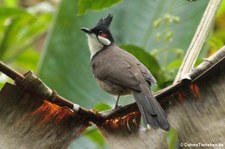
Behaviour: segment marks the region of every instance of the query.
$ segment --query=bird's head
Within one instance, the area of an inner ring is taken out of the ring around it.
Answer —
[[[109,14],[105,19],[100,19],[95,27],[94,27],[90,29],[83,27],[80,29],[84,32],[85,32],[88,38],[88,44],[92,55],[106,47],[111,45],[114,41],[111,33],[109,29],[111,22],[113,18],[113,16]]]

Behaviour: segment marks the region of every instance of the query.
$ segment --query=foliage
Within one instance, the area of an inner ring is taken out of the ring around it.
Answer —
[[[37,12],[39,13],[31,13],[29,10],[32,10],[32,6],[28,11],[28,9],[23,9],[18,7],[16,1],[9,0],[5,0],[3,5],[0,8],[0,59],[4,62],[17,68],[18,71],[24,72],[28,70],[34,70],[36,69],[40,54],[40,47],[38,43],[43,37],[47,30],[51,19],[51,14],[44,12],[46,13]],[[1,87],[8,78],[3,76],[5,75],[1,75],[0,85]]]
[[[206,53],[207,57],[211,55],[217,51],[215,50],[222,48],[220,47],[224,46],[225,42],[225,28],[224,30],[225,22],[224,18],[225,16],[225,1],[222,1],[221,4],[220,9],[218,11],[215,23],[214,31],[213,31],[211,36],[208,38],[207,43],[210,47],[208,51],[206,51]]]
[[[98,11],[111,6],[122,1],[122,0],[98,0],[92,1],[94,0],[79,0],[78,10],[78,14],[80,15],[85,13],[89,10],[94,10]]]
[[[174,149],[179,148],[179,142],[176,130],[174,128],[170,128],[172,129],[168,132],[166,132],[166,136],[168,144],[168,149]]]
[[[160,29],[158,33],[156,33],[155,38],[155,39],[163,45],[161,48],[153,49],[151,52],[152,56],[153,54],[157,59],[161,65],[161,71],[159,68],[158,71],[162,73],[159,74],[159,76],[163,77],[160,82],[159,87],[162,88],[168,86],[168,84],[171,84],[177,72],[182,61],[183,54],[183,50],[175,47],[169,47],[169,44],[173,42],[174,38],[174,31],[170,28],[172,27],[169,26],[178,24],[180,22],[180,18],[178,16],[174,16],[170,14],[165,14],[165,15],[157,19],[153,22],[153,27],[156,29]]]
[[[29,69],[34,70],[36,67],[39,55],[37,51],[34,48],[33,44],[37,42],[40,38],[46,31],[50,20],[50,15],[48,14],[32,14],[30,13],[26,10],[14,7],[1,7],[0,10],[0,36],[2,40],[1,39],[0,46],[0,59],[6,63],[13,63],[13,65],[18,65],[22,66],[23,70],[25,70]],[[37,21],[38,18],[38,23]]]

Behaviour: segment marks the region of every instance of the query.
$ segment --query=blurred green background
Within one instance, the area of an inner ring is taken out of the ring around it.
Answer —
[[[80,30],[81,27],[93,27],[101,17],[105,17],[109,13],[113,14],[114,18],[111,26],[111,30],[117,44],[134,55],[147,66],[158,81],[157,86],[153,88],[156,91],[170,85],[173,81],[184,56],[185,52],[189,45],[208,2],[199,0],[192,2],[184,0],[143,0],[139,1],[123,0],[32,0],[0,0],[0,59],[20,72],[24,73],[29,70],[35,72],[45,83],[64,97],[84,107],[96,109],[100,111],[108,109],[114,106],[115,101],[113,97],[101,90],[96,83],[90,71],[90,56],[85,35]],[[207,57],[224,45],[225,39],[225,1],[223,1],[216,18],[215,23],[197,61],[196,65],[200,63],[204,57]],[[97,149],[103,149],[108,148],[101,134],[92,126],[80,137],[70,145],[70,149],[78,148]],[[169,148],[174,149],[177,143],[175,129],[166,134],[169,144]],[[0,85],[2,86],[6,81],[10,81],[5,75],[0,74]],[[123,104],[133,101],[131,97],[123,97],[129,99],[120,101]]]

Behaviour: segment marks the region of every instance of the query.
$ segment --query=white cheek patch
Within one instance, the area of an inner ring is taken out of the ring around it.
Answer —
[[[109,45],[111,44],[110,40],[108,40],[108,39],[101,36],[98,36],[99,41],[104,45],[108,46]]]

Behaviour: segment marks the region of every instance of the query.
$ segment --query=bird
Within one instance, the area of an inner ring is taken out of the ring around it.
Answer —
[[[113,17],[110,13],[105,19],[101,18],[95,27],[91,28],[82,27],[81,30],[86,34],[89,48],[91,55],[91,59],[90,61],[93,75],[102,89],[111,94],[117,96],[117,99],[115,108],[118,107],[118,103],[120,96],[127,95],[133,95],[139,110],[143,119],[144,124],[154,129],[160,128],[166,131],[170,131],[170,125],[167,119],[166,113],[156,99],[150,89],[151,86],[157,82],[149,70],[134,56],[128,52],[116,45],[116,44],[109,28],[113,18]]]

